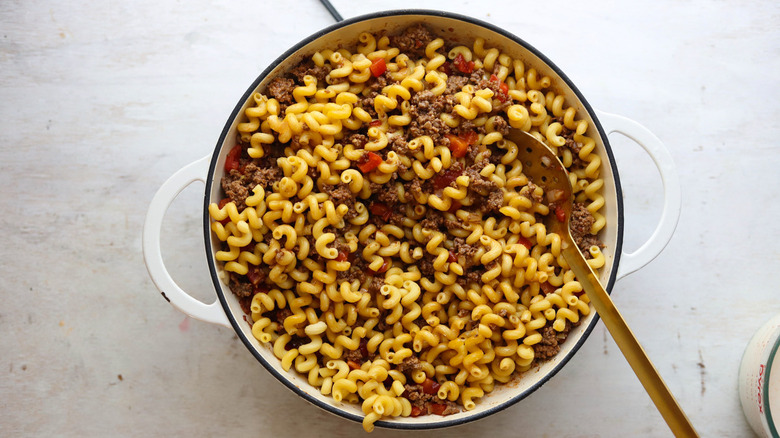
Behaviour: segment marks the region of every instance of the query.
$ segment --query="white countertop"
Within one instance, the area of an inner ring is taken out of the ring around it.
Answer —
[[[0,436],[364,436],[361,425],[333,416],[299,398],[272,378],[230,330],[189,319],[166,303],[149,279],[141,254],[141,227],[152,195],[167,177],[183,166],[211,152],[231,110],[254,78],[289,46],[334,21],[317,0],[289,2],[229,1],[48,2],[7,1],[0,5],[0,160],[3,166],[0,218],[6,241],[0,265]],[[613,298],[702,437],[753,436],[739,407],[736,376],[742,351],[755,329],[780,310],[780,229],[776,219],[780,213],[780,86],[780,4],[773,2],[706,1],[614,2],[483,2],[452,0],[427,2],[425,7],[468,14],[510,30],[543,52],[570,77],[594,107],[631,118],[650,128],[666,144],[678,166],[684,204],[677,232],[664,252],[648,266],[615,284]],[[582,349],[558,375],[524,401],[489,418],[451,429],[417,433],[427,437],[474,436],[510,437],[527,436],[585,437],[670,436],[669,430],[600,322]],[[173,203],[164,223],[163,252],[170,271],[185,290],[210,303],[214,298],[203,251],[200,209],[203,185],[193,184]],[[660,180],[649,158],[632,142],[612,136],[626,199],[626,247],[637,248],[650,234],[660,214]],[[344,18],[384,9],[421,6],[415,1],[333,1]],[[376,430],[373,437],[400,436],[400,431]]]

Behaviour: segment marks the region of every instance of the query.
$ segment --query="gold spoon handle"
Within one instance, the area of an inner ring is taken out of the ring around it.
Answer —
[[[587,263],[578,252],[577,246],[571,245],[562,250],[565,259],[586,293],[598,314],[611,334],[613,338],[669,427],[676,437],[698,437],[697,433],[629,327]]]

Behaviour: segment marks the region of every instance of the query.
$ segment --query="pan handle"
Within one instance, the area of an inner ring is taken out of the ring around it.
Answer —
[[[144,258],[150,277],[161,293],[174,307],[187,315],[199,320],[224,326],[231,327],[226,315],[218,300],[210,304],[206,304],[194,298],[179,287],[170,275],[166,268],[161,254],[160,237],[163,218],[172,201],[176,198],[183,189],[196,181],[205,182],[209,167],[211,156],[207,156],[184,167],[172,175],[160,188],[152,199],[145,221],[143,230],[142,243]]]
[[[622,254],[618,270],[617,279],[622,278],[636,271],[649,263],[660,254],[672,237],[677,225],[681,211],[681,190],[675,164],[670,153],[658,137],[645,127],[637,122],[625,117],[600,111],[595,112],[606,133],[618,132],[628,137],[641,146],[652,159],[660,174],[663,185],[664,199],[662,214],[659,222],[649,239],[634,252]]]

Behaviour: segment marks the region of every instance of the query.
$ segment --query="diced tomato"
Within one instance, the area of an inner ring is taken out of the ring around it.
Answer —
[[[367,339],[363,338],[361,338],[359,346],[359,350],[363,358],[367,358],[369,354],[367,347]]]
[[[228,198],[224,198],[218,203],[218,207],[220,210],[225,207],[225,205],[232,201]],[[230,222],[230,218],[226,216],[226,218],[220,221],[219,222],[223,225],[225,225]]]
[[[459,53],[453,60],[453,63],[457,69],[463,73],[470,74],[472,73],[475,65],[474,61],[466,61],[462,54]]]
[[[460,134],[460,137],[470,145],[474,145],[479,139],[479,134],[475,131],[467,131]]]
[[[335,260],[340,262],[343,261],[347,261],[349,256],[349,253],[345,251],[341,250],[339,250],[338,254]]]
[[[386,204],[379,202],[373,202],[369,207],[369,211],[374,215],[382,218],[386,222],[389,220],[393,213],[391,209]]]
[[[292,335],[290,341],[286,344],[284,348],[288,351],[297,348],[306,343],[309,339],[308,337],[304,337],[296,335]]]
[[[369,122],[369,126],[374,127],[380,126],[382,123],[382,121],[377,119],[378,120],[371,120],[373,121]]]
[[[443,415],[443,414],[447,407],[445,404],[435,403],[430,404],[431,413],[438,415]]]
[[[502,102],[506,101],[508,97],[507,93],[508,93],[509,89],[508,85],[504,82],[499,79],[494,73],[490,77],[490,82],[499,82],[499,92],[496,97],[496,98]]]
[[[454,251],[449,251],[448,262],[453,263],[457,262],[457,257],[455,253],[452,252]]]
[[[463,206],[462,205],[459,201],[455,200],[453,200],[450,208],[448,211],[449,213],[453,213],[453,214],[459,209]]]
[[[361,172],[366,173],[370,172],[377,168],[383,161],[381,157],[377,154],[369,151],[363,154],[357,165]]]
[[[443,72],[449,76],[452,75],[452,71],[451,64],[449,61],[447,61],[440,67]]]
[[[469,145],[465,140],[459,137],[452,134],[447,134],[446,136],[450,141],[450,145],[449,147],[452,153],[452,157],[461,158],[467,154]]]
[[[422,388],[424,393],[433,395],[437,394],[440,387],[439,383],[429,378],[427,378],[422,384]]]
[[[263,280],[265,279],[265,276],[261,274],[259,267],[255,266],[250,266],[246,275],[250,282],[255,286]]]
[[[564,222],[565,220],[565,212],[563,208],[559,206],[556,206],[554,211],[555,213],[556,219],[560,222]]]
[[[267,293],[270,291],[269,287],[265,284],[259,284],[254,287],[253,291],[253,295],[259,293]]]
[[[360,369],[360,365],[356,362],[348,359],[347,364],[351,370],[355,370]]]
[[[543,282],[540,286],[542,290],[545,294],[549,294],[555,292],[556,288],[556,287],[552,285],[548,282]]]
[[[526,247],[526,248],[530,250],[532,247],[533,246],[531,241],[523,236],[520,236],[518,242],[519,243]]]
[[[383,264],[378,271],[375,271],[371,269],[370,268],[366,269],[366,274],[372,276],[386,272],[389,268],[389,263],[386,259]]]
[[[371,72],[374,77],[378,77],[385,73],[387,69],[386,63],[384,58],[378,58],[371,63],[373,64],[369,67]]]
[[[439,190],[443,189],[448,186],[460,176],[463,172],[462,168],[457,170],[451,168],[438,174],[432,179],[432,183],[434,187],[434,189]]]
[[[240,145],[236,145],[231,149],[226,158],[225,165],[225,171],[229,173],[232,170],[238,170],[240,166],[240,159],[242,151],[242,147]]]
[[[423,413],[422,409],[416,406],[412,406],[411,412],[409,416],[412,417],[417,417],[423,414]]]

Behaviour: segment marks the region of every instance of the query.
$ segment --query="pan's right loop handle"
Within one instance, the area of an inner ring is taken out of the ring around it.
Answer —
[[[622,278],[636,271],[649,263],[660,254],[672,237],[677,225],[681,211],[681,190],[675,164],[670,153],[658,137],[645,127],[637,122],[625,117],[600,111],[596,111],[598,119],[607,133],[618,132],[633,140],[643,148],[653,160],[659,171],[663,185],[664,195],[664,203],[660,220],[650,238],[634,252],[622,254],[618,270],[617,279]]]
[[[161,229],[164,216],[171,203],[181,191],[195,181],[205,182],[209,167],[211,156],[207,156],[182,168],[169,178],[154,195],[147,214],[143,230],[142,244],[145,262],[151,278],[164,297],[176,308],[186,314],[196,319],[224,326],[231,327],[226,315],[218,300],[210,304],[206,304],[194,298],[180,288],[172,278],[166,268],[162,256],[160,242]]]

